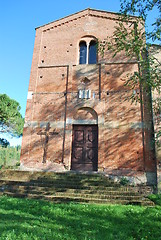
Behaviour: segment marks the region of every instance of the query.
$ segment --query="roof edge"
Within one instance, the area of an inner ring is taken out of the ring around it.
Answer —
[[[73,13],[66,16],[58,19],[50,22],[37,27],[34,29],[37,30],[39,28],[46,26],[52,23],[55,23],[59,21],[72,16],[85,11],[90,10],[90,8],[86,8],[86,9]]]
[[[95,11],[105,13],[109,13],[115,15],[119,15],[117,16],[123,15],[123,14],[115,12],[114,12],[103,10],[91,8],[86,8],[86,9],[78,11],[78,12],[73,13],[66,16],[50,22],[37,27],[34,29],[36,30],[40,28],[44,27],[50,24],[55,23],[59,21],[63,20],[67,18],[75,15],[81,13],[88,11]],[[138,18],[137,16],[133,16],[129,15],[129,17]]]

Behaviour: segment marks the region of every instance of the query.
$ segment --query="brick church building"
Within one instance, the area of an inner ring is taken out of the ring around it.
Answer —
[[[146,120],[145,104],[139,103],[132,103],[126,99],[133,94],[141,94],[140,88],[136,89],[131,89],[124,85],[127,75],[139,70],[136,59],[131,60],[127,59],[122,52],[114,58],[110,51],[106,51],[103,57],[97,50],[97,42],[102,41],[108,36],[112,36],[116,22],[119,18],[118,14],[104,11],[87,9],[36,28],[36,33],[28,95],[22,144],[21,159],[21,169],[51,171],[77,171],[88,172],[97,171],[112,176],[120,177],[125,176],[137,183],[156,183],[156,161],[154,149],[151,146],[151,141],[153,134],[153,129],[147,127],[143,124]]]

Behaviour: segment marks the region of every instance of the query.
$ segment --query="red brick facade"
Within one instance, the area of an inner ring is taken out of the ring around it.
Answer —
[[[102,11],[88,9],[45,25],[36,29],[36,33],[28,96],[22,145],[21,160],[21,168],[24,169],[54,171],[60,171],[71,170],[73,125],[98,125],[98,171],[102,171],[110,175],[121,176],[128,176],[140,182],[155,182],[156,170],[156,166],[154,158],[150,155],[151,151],[144,139],[148,139],[143,131],[143,122],[142,115],[144,106],[137,104],[133,104],[126,100],[134,91],[123,85],[127,75],[138,70],[137,60],[128,61],[122,53],[113,59],[111,52],[106,51],[103,58],[98,52],[97,60],[97,64],[79,64],[79,44],[82,39],[88,44],[92,39],[104,40],[107,36],[112,36],[118,15]],[[79,97],[80,90],[84,90],[85,95],[89,89],[91,95],[84,99]],[[139,86],[133,93],[140,94]]]

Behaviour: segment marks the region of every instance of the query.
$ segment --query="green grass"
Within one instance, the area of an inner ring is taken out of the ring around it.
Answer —
[[[125,240],[133,240],[131,239],[142,240],[146,239],[153,240],[161,240],[161,206],[151,207],[130,206],[114,205],[79,204],[70,203],[68,204],[57,204],[49,202],[35,200],[11,198],[3,196],[4,197],[0,197],[0,239],[9,240],[35,240],[39,239],[44,240],[80,240]]]

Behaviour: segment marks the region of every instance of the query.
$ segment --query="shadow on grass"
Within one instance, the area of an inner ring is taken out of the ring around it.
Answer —
[[[68,204],[57,204],[40,201],[32,200],[1,197],[0,200],[0,239],[10,239],[14,240],[21,239],[44,239],[48,240],[66,239],[74,240],[81,239],[90,239],[94,240],[105,239],[111,240],[136,239],[148,239],[153,240],[160,239],[161,221],[161,217],[159,213],[161,209],[160,207],[148,208],[135,206],[122,206],[102,205],[76,204],[72,203]]]

